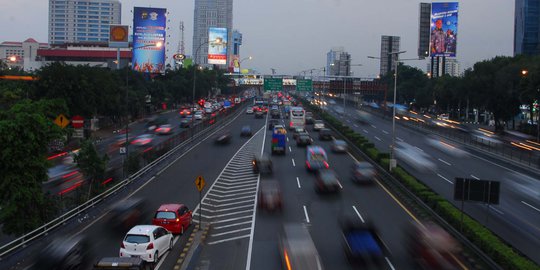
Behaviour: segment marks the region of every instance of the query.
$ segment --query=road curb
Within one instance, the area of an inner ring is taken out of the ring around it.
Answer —
[[[182,248],[178,258],[173,268],[175,270],[186,269],[191,264],[191,260],[195,257],[196,250],[200,250],[200,245],[205,243],[206,238],[210,229],[211,225],[207,224],[201,229],[199,224],[195,224],[194,228],[189,236],[187,241],[184,247]]]

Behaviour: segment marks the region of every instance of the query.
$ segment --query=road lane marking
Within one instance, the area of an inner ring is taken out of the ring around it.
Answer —
[[[379,141],[383,141],[381,139],[376,136],[373,137]]]
[[[455,184],[443,176],[439,174],[437,174],[438,176],[451,184]]]
[[[363,129],[363,132],[367,134],[369,132],[367,130]]]
[[[527,203],[523,201],[521,201],[522,203],[526,205],[539,212],[540,212],[540,209],[535,207],[530,204]]]
[[[394,266],[392,264],[388,258],[389,257],[385,257],[385,259],[389,266],[392,270],[395,270]]]
[[[252,200],[246,200],[242,201],[230,203],[222,204],[217,205],[204,202],[203,203],[203,204],[215,207],[221,207],[233,205],[238,204],[247,203],[251,203],[254,201]]]
[[[439,161],[449,166],[450,166],[452,165],[448,162],[440,158],[438,158]]]
[[[416,149],[422,152],[423,152],[425,151],[420,148],[416,146],[414,146]]]
[[[397,137],[395,138],[402,142],[405,141],[399,137]]]
[[[362,222],[363,223],[365,223],[365,221],[355,206],[352,206],[352,207]]]
[[[246,235],[241,236],[225,239],[216,241],[208,242],[209,245],[217,244],[225,242],[232,241],[245,238],[249,238],[250,236],[250,234],[248,234]]]
[[[223,214],[211,216],[209,217],[213,218],[224,217],[234,215],[246,213],[253,212],[252,208],[247,210],[239,211]]]
[[[337,182],[341,189],[343,189],[343,187],[341,183],[339,182],[341,181],[337,181]]]
[[[296,167],[295,162],[293,158],[292,161],[293,167],[295,167],[295,165]]]
[[[289,142],[289,138],[288,137],[286,138],[287,142]]]
[[[220,212],[225,212],[230,210],[246,208],[247,207],[251,207],[251,204],[246,205],[240,206],[230,208],[214,210],[208,209],[203,210],[209,212],[211,213]]]
[[[470,176],[476,180],[480,180],[481,179],[471,174]]]
[[[211,196],[212,196],[220,198],[234,197],[242,195],[251,194],[255,193],[253,192],[255,191],[245,191],[247,192],[232,193],[225,195],[214,194],[212,193],[208,195]]]
[[[490,205],[488,206],[491,210],[492,209],[498,213],[502,215],[504,215],[504,213],[500,210]]]
[[[359,126],[356,124],[354,124],[354,127],[358,128]]]
[[[223,220],[215,221],[210,222],[211,224],[224,223],[232,221],[241,220],[243,219],[252,218],[252,215],[246,215],[248,216],[244,216],[233,218]],[[198,220],[194,219],[193,218],[193,222],[198,222]]]
[[[300,185],[299,177],[296,177],[298,188],[301,188],[301,183]]]
[[[252,222],[250,221],[245,221],[247,222],[243,222],[235,223],[227,225],[219,226],[215,226],[214,229],[219,229],[231,227],[236,226],[247,224]]]
[[[308,215],[306,206],[304,205],[303,207],[307,223],[310,223],[310,220]]]
[[[376,128],[376,126],[372,124],[371,123],[371,127]]]
[[[292,150],[290,146],[288,147],[290,152],[292,152]]]
[[[250,230],[249,226],[248,228],[245,228],[234,230],[221,233],[211,234],[212,238],[213,237],[229,234],[236,233],[242,231]]]
[[[383,130],[382,131],[383,133],[387,135],[389,134],[387,131]]]

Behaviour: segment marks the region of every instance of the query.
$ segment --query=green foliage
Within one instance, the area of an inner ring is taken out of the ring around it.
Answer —
[[[91,140],[86,140],[81,144],[81,148],[75,158],[75,162],[76,162],[79,168],[85,177],[90,180],[88,195],[87,200],[92,194],[93,189],[95,194],[100,186],[99,180],[104,180],[107,164],[108,158],[105,154],[103,157],[100,157],[94,145]]]
[[[59,101],[42,100],[37,102],[24,101],[16,104],[6,111],[0,111],[0,138],[2,138],[2,150],[0,154],[0,202],[2,209],[0,216],[0,221],[3,225],[3,233],[19,235],[37,227],[43,223],[49,215],[51,210],[46,207],[49,203],[45,198],[41,188],[41,183],[48,180],[47,169],[49,165],[46,159],[47,146],[50,141],[61,136],[61,130],[57,126],[52,124],[50,115],[55,114],[61,111],[65,112],[65,106]]]

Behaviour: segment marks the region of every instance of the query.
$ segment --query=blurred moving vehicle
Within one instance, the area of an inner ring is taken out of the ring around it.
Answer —
[[[145,263],[145,261],[140,258],[136,257],[105,257],[98,260],[94,265],[93,270],[116,270],[120,269],[129,270],[151,270],[152,268],[150,265]]]
[[[215,136],[215,143],[218,144],[226,144],[230,143],[231,139],[231,132],[229,131],[224,131],[219,134]]]
[[[308,146],[306,152],[306,169],[309,171],[316,171],[320,169],[328,169],[329,167],[327,155],[325,151],[322,147],[318,146]]]
[[[295,106],[289,108],[289,129],[299,128],[297,127],[305,128],[305,110],[301,107]]]
[[[155,133],[159,135],[167,135],[172,134],[173,130],[173,126],[169,124],[164,124],[166,125],[161,125],[157,128],[155,129]]]
[[[255,118],[263,118],[264,116],[264,112],[261,110],[257,110],[255,113]]]
[[[334,152],[339,153],[343,153],[347,152],[348,148],[348,147],[347,143],[343,140],[338,140],[334,139],[331,145],[331,150]]]
[[[286,135],[286,131],[284,127],[280,125],[275,125],[274,128],[272,135],[271,142],[271,154],[280,153],[284,155],[286,154],[286,139],[287,139]]]
[[[273,130],[274,126],[279,124],[279,121],[274,119],[270,119],[269,121],[268,119],[268,128],[269,130]]]
[[[420,172],[425,172],[434,170],[438,167],[432,160],[434,159],[427,154],[413,147],[413,146],[403,142],[398,142],[395,151],[396,157],[405,163],[409,165],[415,169]]]
[[[501,139],[496,135],[492,133],[484,132],[480,130],[474,130],[470,132],[470,135],[472,140],[484,145],[491,146],[498,146],[502,144],[503,143]]]
[[[416,223],[412,223],[411,228],[407,232],[407,244],[409,253],[416,263],[421,269],[433,269],[454,270],[461,269],[461,268],[456,258],[461,249],[457,241],[447,232],[438,225],[432,223],[424,224],[420,224]]]
[[[152,225],[138,225],[129,230],[121,244],[120,251],[119,250],[120,257],[139,257],[147,262],[157,263],[160,257],[168,251],[172,249],[173,245],[173,235],[163,227]]]
[[[157,210],[152,220],[152,225],[161,226],[169,231],[174,234],[183,234],[186,229],[192,224],[192,212],[183,204],[162,204]]]
[[[258,204],[259,208],[265,209],[270,211],[279,210],[281,211],[283,206],[282,203],[282,196],[280,187],[278,181],[274,180],[260,180],[260,186],[258,198],[259,199]]]
[[[79,235],[73,237],[67,236],[57,237],[50,242],[39,252],[35,261],[29,269],[34,270],[46,270],[69,269],[69,270],[84,269],[91,266],[91,258],[92,258],[90,242],[85,236]]]
[[[357,111],[357,118],[356,118],[359,123],[365,125],[369,124],[372,120],[372,115],[364,111],[358,110]]]
[[[243,137],[248,137],[252,136],[252,131],[250,126],[248,125],[244,126],[243,126],[241,130],[240,136]]]
[[[246,114],[253,114],[254,112],[253,108],[252,107],[248,107],[246,110]]]
[[[306,133],[308,132],[304,129],[306,128],[298,127],[300,128],[295,128],[293,131],[293,139],[296,139],[300,133]]]
[[[306,125],[310,125],[314,123],[313,115],[312,112],[306,111],[305,114],[305,123]]]
[[[256,156],[253,158],[252,163],[253,169],[253,173],[258,174],[258,173],[265,174],[271,174],[273,171],[273,167],[271,159],[267,156],[265,155],[260,157]]]
[[[451,156],[458,157],[465,157],[469,155],[468,151],[463,150],[457,146],[451,143],[444,141],[441,139],[433,135],[429,135],[426,139],[427,143],[431,146],[438,150]]]
[[[295,223],[291,223],[287,224],[284,224],[280,234],[279,247],[282,260],[282,265],[283,269],[292,270],[290,269],[301,270],[323,270],[324,268],[316,247],[307,228],[303,224]]]
[[[519,173],[515,172],[509,172],[504,175],[505,184],[510,192],[515,194],[520,197],[523,196],[529,201],[535,204],[540,204],[540,182],[536,179],[532,177]]]
[[[151,144],[154,138],[155,137],[151,134],[144,134],[137,136],[132,142],[131,140],[131,144],[137,146],[145,146]]]
[[[365,184],[373,184],[376,176],[377,176],[377,173],[375,169],[371,163],[367,162],[363,161],[365,162],[358,162],[352,165],[351,168],[352,173],[351,174],[351,180],[356,183]]]
[[[270,115],[271,113],[271,117],[274,119],[280,119],[281,117],[280,111],[276,108],[277,109],[272,109]]]
[[[143,198],[129,198],[124,200],[117,202],[110,206],[110,210],[107,216],[107,224],[111,225],[114,230],[124,233],[126,231],[143,221],[144,217],[148,215],[148,209],[145,208],[146,202]]]
[[[196,111],[193,116],[195,120],[202,120],[204,117],[204,113],[201,111]]]
[[[314,120],[313,129],[313,130],[318,131],[319,131],[324,128],[325,128],[325,125],[323,121],[321,120]]]
[[[182,117],[186,117],[187,115],[191,115],[191,109],[189,108],[182,108],[180,111],[180,116]]]
[[[337,175],[333,170],[329,169],[321,169],[317,171],[315,182],[315,189],[317,193],[337,193],[341,192],[342,186],[338,179]]]
[[[168,119],[162,116],[156,117],[158,116],[155,116],[150,118],[146,125],[147,129],[147,131],[154,131],[158,126],[163,125],[168,123]]]
[[[340,221],[341,231],[342,229],[343,246],[349,263],[358,269],[367,268],[373,264],[377,269],[382,269],[385,259],[389,254],[386,244],[383,242],[374,226],[369,223],[363,223],[357,218],[347,218]]]
[[[308,133],[300,133],[299,136],[296,137],[296,143],[297,147],[310,145],[313,143],[313,139],[309,135]]]
[[[185,118],[181,120],[180,125],[181,128],[189,128],[191,124],[192,121],[191,118]]]
[[[332,133],[330,129],[326,128],[323,128],[319,130],[319,139],[322,140],[332,140]]]

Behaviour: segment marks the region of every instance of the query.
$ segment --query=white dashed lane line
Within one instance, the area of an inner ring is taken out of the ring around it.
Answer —
[[[448,162],[442,159],[438,158],[439,161],[449,166],[450,166],[452,165]]]
[[[292,152],[292,150],[290,146],[288,147],[290,152]]]
[[[387,135],[389,134],[387,131],[383,130],[382,131],[383,133]]]
[[[373,137],[379,141],[383,141],[381,139],[376,136]]]
[[[376,126],[371,124],[372,127],[375,128],[376,128]]]
[[[443,176],[439,174],[437,174],[438,176],[446,181],[451,184],[455,184],[454,183]]]
[[[297,166],[295,165],[295,161],[296,160],[292,159],[292,163],[293,167]]]
[[[301,183],[300,185],[299,177],[296,177],[298,188],[301,188]]]
[[[397,140],[398,138],[398,140],[403,142],[404,140],[399,137],[396,137]]]
[[[369,132],[367,130],[363,129],[363,132],[367,134]]]
[[[356,124],[354,124],[354,127],[358,128],[359,126]]]
[[[365,221],[362,216],[359,212],[355,206],[352,206],[352,207],[356,213],[358,217],[359,217],[363,224],[364,222],[365,224]]]
[[[422,152],[425,152],[420,148],[415,146],[416,149]]]
[[[528,206],[533,209],[539,212],[540,212],[540,209],[534,206],[523,201],[520,201],[527,206]]]
[[[306,220],[307,223],[310,223],[310,220],[308,215],[306,206],[304,205],[303,207]]]
[[[470,176],[474,179],[479,180],[480,180],[480,178],[475,176],[471,174]]]

